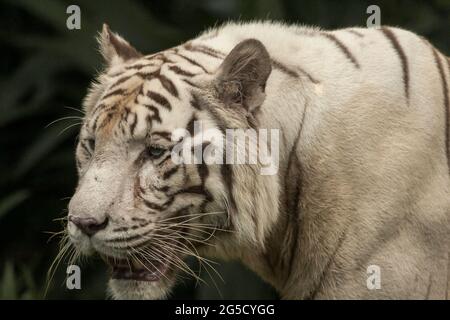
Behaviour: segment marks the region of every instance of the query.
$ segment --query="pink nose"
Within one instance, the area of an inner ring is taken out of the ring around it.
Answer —
[[[108,222],[108,218],[106,217],[103,221],[99,221],[92,217],[82,217],[69,215],[69,221],[70,221],[76,225],[83,233],[90,237],[107,226]]]

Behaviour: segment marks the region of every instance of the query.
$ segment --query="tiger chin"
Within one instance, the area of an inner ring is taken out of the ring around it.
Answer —
[[[197,38],[161,52],[144,55],[104,25],[98,41],[106,66],[93,83],[83,103],[84,118],[76,150],[79,183],[69,205],[67,232],[71,243],[79,253],[100,256],[110,268],[109,294],[116,299],[166,299],[182,273],[197,277],[184,260],[191,255],[206,263],[208,257],[239,260],[271,284],[284,299],[420,299],[445,297],[450,229],[450,199],[448,118],[450,71],[449,60],[424,39],[408,31],[387,27],[376,29],[353,28],[331,31],[266,22],[232,23],[205,32]],[[229,129],[260,132],[274,129],[280,133],[276,140],[259,140],[252,145],[257,156],[270,149],[270,162],[259,156],[255,162],[236,163],[225,161],[230,147],[232,155],[249,153],[252,137],[247,144],[227,137]],[[369,290],[367,269],[374,264],[382,273],[382,288]],[[178,162],[174,154],[193,161]],[[206,155],[223,161],[205,161]]]

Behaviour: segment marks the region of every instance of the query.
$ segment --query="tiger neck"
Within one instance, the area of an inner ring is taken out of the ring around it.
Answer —
[[[300,115],[297,128],[292,127],[292,119],[286,120],[286,123],[279,123],[275,125],[280,128],[280,163],[276,181],[279,192],[278,199],[279,204],[278,209],[277,219],[264,239],[264,246],[251,247],[244,249],[240,258],[242,262],[268,282],[283,296],[288,294],[291,282],[295,282],[296,266],[300,257],[299,246],[299,236],[301,232],[301,224],[302,212],[300,204],[303,184],[303,170],[299,152],[302,134],[308,108],[308,103],[306,97],[297,107],[296,113]],[[304,294],[307,294],[307,287]]]
[[[261,175],[259,168],[253,169],[249,166],[233,166],[230,173],[232,194],[237,207],[235,211],[230,213],[233,233],[225,234],[216,241],[213,249],[208,249],[208,255],[214,257],[239,260],[273,286],[283,295],[293,273],[297,275],[296,267],[299,255],[298,249],[299,245],[297,240],[300,233],[300,219],[301,215],[299,203],[302,189],[302,169],[299,157],[299,147],[307,112],[307,102],[313,99],[312,93],[314,88],[307,83],[298,82],[299,88],[293,88],[280,99],[272,90],[278,86],[273,83],[267,87],[267,97],[258,114],[255,128],[268,129],[279,129],[279,161],[278,172],[274,175]],[[290,115],[285,117],[281,116],[279,110],[286,110],[283,114]],[[223,123],[228,123],[225,111]],[[299,97],[298,92],[304,92],[303,96]]]

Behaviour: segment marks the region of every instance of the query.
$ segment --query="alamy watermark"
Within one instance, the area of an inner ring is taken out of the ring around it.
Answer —
[[[194,121],[194,131],[190,133],[187,129],[181,128],[175,129],[172,133],[172,141],[177,143],[173,147],[171,153],[172,161],[177,164],[200,164],[204,163],[209,165],[214,164],[249,164],[253,165],[260,164],[260,175],[274,175],[278,172],[279,162],[279,129],[255,129],[251,128],[243,129],[226,129],[225,132],[215,128],[204,129],[202,121]]]
[[[77,5],[69,5],[66,10],[66,12],[69,16],[66,20],[66,25],[67,29],[72,30],[80,30],[81,28],[81,10],[79,6]]]
[[[381,10],[379,6],[377,5],[371,5],[367,7],[366,13],[371,15],[366,19],[366,24],[367,28],[380,28],[381,26]]]
[[[366,271],[368,275],[366,282],[367,288],[370,290],[377,290],[381,289],[381,268],[377,265],[369,265],[366,270]]]
[[[66,270],[67,275],[66,282],[66,288],[70,290],[76,289],[79,290],[81,289],[81,270],[79,266],[77,265],[69,265]]]

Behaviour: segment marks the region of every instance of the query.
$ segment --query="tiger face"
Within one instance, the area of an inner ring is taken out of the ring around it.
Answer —
[[[105,26],[100,37],[101,50],[108,64],[107,69],[93,86],[84,103],[85,117],[79,136],[76,159],[79,175],[79,183],[69,205],[67,230],[72,244],[83,254],[98,253],[111,268],[110,289],[114,298],[162,298],[166,296],[181,271],[191,273],[183,259],[191,254],[198,257],[203,247],[210,245],[223,236],[254,240],[266,231],[248,222],[254,218],[245,215],[250,209],[239,205],[239,198],[252,192],[259,178],[254,176],[256,171],[249,166],[238,169],[245,173],[241,176],[228,164],[207,164],[203,161],[180,163],[173,160],[174,150],[186,141],[182,136],[175,139],[173,133],[180,128],[193,136],[195,124],[200,123],[201,130],[216,129],[220,137],[226,127],[243,128],[254,126],[255,120],[254,113],[264,100],[264,87],[271,70],[268,54],[263,45],[255,40],[247,40],[238,45],[224,58],[218,52],[190,43],[153,55],[143,56],[118,35],[114,34]],[[211,61],[206,68],[195,58],[199,54],[207,55]],[[204,140],[195,142],[202,150],[212,145],[213,141]]]

